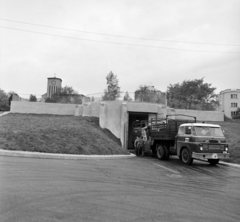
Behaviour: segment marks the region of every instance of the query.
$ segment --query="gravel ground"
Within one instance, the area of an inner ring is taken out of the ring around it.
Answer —
[[[91,155],[92,154],[104,155],[117,154],[129,154],[126,150],[121,147],[120,142],[108,129],[102,129],[99,125],[99,119],[95,117],[84,117],[66,116],[46,115],[24,114],[10,114],[0,117],[0,149],[15,150],[32,151],[52,153],[79,154]]]

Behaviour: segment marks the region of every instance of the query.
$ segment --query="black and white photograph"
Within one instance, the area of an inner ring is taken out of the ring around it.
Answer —
[[[240,33],[240,0],[53,0],[0,0],[0,222],[204,222],[237,222],[240,218]]]

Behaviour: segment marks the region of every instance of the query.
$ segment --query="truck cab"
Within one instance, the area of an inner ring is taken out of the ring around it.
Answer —
[[[202,123],[187,123],[179,126],[178,132],[175,139],[175,148],[180,159],[186,164],[190,165],[194,159],[201,159],[206,160],[212,165],[216,165],[220,159],[229,159],[229,150],[227,142],[226,144],[226,139],[220,126],[219,125]]]

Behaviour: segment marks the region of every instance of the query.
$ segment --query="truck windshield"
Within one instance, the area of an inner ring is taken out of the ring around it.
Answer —
[[[223,133],[220,127],[216,127],[200,126],[195,126],[196,135],[199,136],[204,136],[219,137],[224,137]]]

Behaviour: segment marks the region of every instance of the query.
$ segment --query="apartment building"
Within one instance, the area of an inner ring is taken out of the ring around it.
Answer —
[[[227,89],[225,90],[220,92],[219,97],[220,110],[224,112],[226,116],[230,118],[234,117],[237,113],[237,109],[240,108],[240,89]]]

